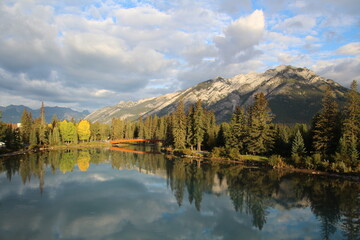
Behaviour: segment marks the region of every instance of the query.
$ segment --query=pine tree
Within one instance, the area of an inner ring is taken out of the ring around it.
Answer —
[[[204,137],[204,141],[206,149],[210,150],[211,149],[215,146],[217,131],[218,133],[218,128],[216,124],[215,116],[214,112],[210,111],[204,111],[205,132]]]
[[[47,145],[48,143],[48,130],[46,125],[44,124],[43,124],[39,126],[39,144],[43,145]]]
[[[118,139],[123,139],[124,137],[124,122],[119,118],[114,118],[112,119],[111,130],[111,137],[113,140]]]
[[[360,94],[358,93],[357,86],[357,82],[354,80],[351,85],[351,88],[347,94],[347,100],[344,111],[344,115],[342,123],[342,132],[345,143],[349,149],[353,143],[351,142],[359,142],[360,136]]]
[[[26,145],[27,144],[29,144],[30,132],[31,132],[32,122],[31,116],[27,111],[25,107],[21,117],[21,125],[20,129],[21,135],[22,143]]]
[[[247,128],[246,115],[244,109],[240,107],[236,107],[235,111],[233,114],[232,119],[230,125],[229,133],[226,140],[226,148],[230,149],[233,148],[240,150],[238,151],[243,151],[244,149],[244,141],[246,136]]]
[[[135,137],[138,138],[142,138],[146,137],[144,135],[144,125],[142,117],[140,117],[140,118],[136,124],[136,130]]]
[[[59,122],[58,118],[56,114],[55,113],[52,117],[51,122],[52,128],[55,128],[56,127],[58,122]]]
[[[313,135],[313,146],[316,151],[325,155],[334,153],[334,152],[339,141],[340,135],[340,131],[339,113],[338,106],[334,99],[332,90],[328,87],[325,92],[324,96],[322,100],[322,108],[320,111],[320,113],[315,116],[313,122],[313,127],[312,131]]]
[[[293,155],[296,154],[300,156],[303,156],[306,152],[304,141],[301,133],[300,130],[298,130],[292,143],[292,148],[291,152]]]
[[[358,142],[357,141],[354,135],[353,135],[351,139],[350,145],[349,148],[349,153],[351,161],[351,162],[354,166],[359,161],[357,161],[359,158],[359,153],[357,147]]]
[[[192,105],[190,105],[188,112],[188,114],[186,126],[186,145],[189,146],[192,151],[194,146],[195,145],[194,136],[194,106]]]
[[[272,148],[274,144],[274,131],[271,126],[271,122],[273,118],[270,108],[268,107],[268,103],[263,93],[255,94],[255,101],[253,105],[248,109],[249,119],[248,121],[249,127],[247,135],[247,149],[250,153],[255,154],[263,154],[269,152]]]
[[[37,146],[38,144],[38,142],[37,131],[35,127],[32,127],[30,134],[30,140],[29,138],[30,148],[33,148]]]
[[[201,151],[201,147],[202,143],[203,143],[205,130],[204,129],[204,113],[201,100],[198,100],[194,111],[194,120],[193,124],[194,134],[194,141],[197,146],[197,151]]]
[[[230,129],[230,124],[225,122],[220,125],[220,129],[217,135],[216,140],[216,146],[218,147],[222,147],[226,145],[226,139],[228,138],[228,134],[231,134]]]
[[[176,110],[173,114],[173,127],[172,132],[173,130],[174,143],[174,147],[177,149],[183,149],[185,148],[186,138],[186,117],[184,109],[184,105],[182,100],[180,100]]]
[[[46,123],[45,114],[45,110],[44,103],[43,101],[40,109],[40,121],[41,125],[45,125]]]
[[[59,128],[56,126],[55,126],[52,132],[52,139],[53,145],[60,145],[61,141]]]

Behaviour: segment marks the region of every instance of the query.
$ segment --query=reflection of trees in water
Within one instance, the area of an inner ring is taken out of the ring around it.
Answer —
[[[99,164],[108,161],[114,169],[135,169],[142,173],[159,175],[167,179],[168,186],[173,192],[179,206],[184,205],[184,198],[187,194],[189,203],[194,205],[196,209],[200,211],[204,193],[221,194],[228,194],[236,211],[252,216],[252,225],[261,230],[266,223],[269,209],[279,207],[286,209],[290,209],[302,207],[309,207],[321,224],[322,238],[327,239],[331,238],[335,231],[341,231],[345,239],[358,240],[360,236],[360,183],[337,179],[294,173],[283,173],[273,170],[244,168],[240,165],[225,165],[217,163],[199,164],[194,160],[184,159],[165,159],[163,155],[153,154],[136,154],[124,152],[110,152],[104,149],[90,149],[86,150],[54,151],[17,156],[5,161],[0,161],[0,172],[5,172],[10,182],[14,174],[19,174],[25,184],[34,178],[38,178],[41,192],[44,185],[45,170],[48,166],[53,174],[58,170],[64,173],[75,170],[76,164],[80,170],[87,170],[91,164]]]
[[[360,240],[360,197],[357,191],[350,186],[345,187],[341,195],[340,206],[341,216],[342,214],[341,221],[341,227],[344,233],[344,235],[347,239],[356,240]]]

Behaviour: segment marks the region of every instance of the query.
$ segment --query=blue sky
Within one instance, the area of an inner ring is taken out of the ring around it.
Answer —
[[[287,1],[283,0],[200,0],[196,1],[184,0],[166,1],[162,0],[132,1],[46,0],[5,0],[0,2],[0,105],[22,104],[38,108],[43,100],[47,106],[66,106],[81,110],[86,109],[93,110],[103,106],[115,104],[122,100],[136,100],[160,95],[189,87],[216,76],[231,77],[240,73],[261,72],[281,64],[286,64],[308,68],[325,77],[330,78],[348,87],[353,78],[360,81],[360,3],[356,0],[320,0],[316,1],[304,0]]]

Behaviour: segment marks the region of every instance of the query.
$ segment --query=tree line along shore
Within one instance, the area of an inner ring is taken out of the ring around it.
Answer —
[[[313,117],[311,125],[300,123],[292,125],[281,124],[271,122],[274,117],[263,93],[259,93],[254,96],[253,104],[245,108],[237,107],[233,113],[231,121],[217,124],[214,113],[204,108],[200,100],[186,108],[181,100],[173,113],[160,117],[155,115],[133,121],[129,121],[118,118],[114,118],[110,124],[96,122],[92,123],[86,120],[76,121],[59,121],[55,114],[50,123],[45,123],[44,104],[42,104],[40,117],[35,120],[25,108],[21,118],[21,124],[19,128],[0,122],[0,140],[6,144],[6,148],[0,149],[2,153],[43,147],[66,146],[87,146],[93,146],[97,142],[105,142],[109,140],[141,138],[163,140],[163,147],[168,151],[184,155],[198,156],[203,149],[209,152],[208,157],[220,159],[263,161],[275,168],[289,167],[325,171],[347,173],[360,173],[359,153],[360,149],[360,99],[356,81],[353,82],[346,96],[346,104],[341,109],[334,99],[332,90],[328,87],[324,92],[321,110]]]

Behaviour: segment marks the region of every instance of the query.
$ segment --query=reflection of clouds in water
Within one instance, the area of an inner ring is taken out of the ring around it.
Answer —
[[[220,238],[227,239],[221,225],[229,225],[229,220],[234,226],[240,224],[234,220],[238,213],[234,212],[230,200],[225,196],[215,197],[209,194],[204,194],[201,212],[197,212],[194,206],[185,201],[184,205],[179,208],[170,190],[166,189],[161,190],[167,180],[160,177],[149,176],[131,171],[125,171],[117,176],[110,171],[106,182],[98,181],[92,181],[94,173],[88,172],[79,178],[77,173],[63,175],[59,174],[48,178],[44,195],[40,195],[37,188],[27,188],[26,197],[18,200],[27,208],[13,208],[7,212],[7,216],[2,215],[0,222],[1,229],[6,231],[5,238],[26,239],[26,235],[21,236],[22,233],[30,234],[33,239],[66,238],[98,239],[102,238],[113,239],[120,237],[124,239],[144,238],[149,239],[171,239],[175,237],[189,239],[216,239]],[[14,190],[1,198],[4,206],[12,206],[11,198],[17,197],[18,193]],[[252,229],[251,221],[247,220],[243,225],[251,232],[257,232]],[[55,198],[51,191],[57,191]],[[20,236],[16,229],[22,229]],[[17,181],[16,185],[21,186],[21,181]],[[100,176],[104,176],[100,166]],[[16,189],[11,183],[11,189]],[[19,219],[15,216],[24,216]]]
[[[320,228],[317,221],[310,208],[295,208],[288,210],[283,210],[271,209],[268,219],[267,223],[264,227],[263,231],[269,239],[279,239],[279,235],[283,239],[318,239],[320,238],[318,230]]]
[[[319,238],[319,225],[310,208],[298,208],[298,201],[292,201],[286,205],[291,210],[287,210],[279,203],[294,198],[285,191],[277,196],[269,206],[265,224],[261,232],[253,224],[252,214],[236,212],[232,201],[221,186],[227,184],[225,180],[221,182],[215,179],[216,186],[222,191],[216,191],[216,195],[206,192],[202,192],[201,211],[197,212],[194,201],[190,205],[188,191],[184,188],[184,199],[180,208],[173,193],[167,185],[167,180],[164,176],[146,175],[136,170],[121,170],[113,169],[107,164],[99,164],[91,166],[86,173],[76,169],[72,172],[52,174],[48,171],[46,173],[44,194],[40,196],[38,179],[32,178],[30,183],[23,185],[19,176],[14,176],[11,182],[5,180],[6,175],[0,175],[0,182],[3,183],[0,189],[0,232],[5,234],[6,239],[28,239],[29,234],[34,239],[50,239],[54,238],[77,239],[186,239],[286,239]]]

